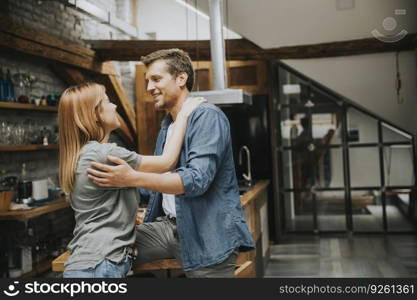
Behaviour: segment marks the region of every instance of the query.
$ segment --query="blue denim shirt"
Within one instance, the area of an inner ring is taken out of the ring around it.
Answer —
[[[188,120],[184,143],[177,168],[174,172],[178,173],[184,186],[185,194],[175,196],[177,227],[181,251],[183,270],[192,270],[216,264],[222,262],[236,249],[240,251],[246,251],[254,249],[253,239],[246,223],[241,205],[236,176],[231,143],[230,126],[227,118],[221,110],[212,104],[204,103],[195,109]],[[155,192],[150,192],[149,204],[145,218],[145,222],[151,222],[163,214],[161,193]],[[168,127],[172,120],[171,116],[169,115],[163,120],[157,141],[155,154],[160,155],[163,150]]]

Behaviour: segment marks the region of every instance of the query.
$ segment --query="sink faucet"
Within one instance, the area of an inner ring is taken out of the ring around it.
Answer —
[[[241,147],[239,151],[239,165],[242,165],[242,153],[245,152],[246,152],[247,160],[247,174],[243,173],[242,175],[243,177],[246,181],[248,186],[249,186],[252,184],[251,165],[250,151],[248,147],[245,145]]]

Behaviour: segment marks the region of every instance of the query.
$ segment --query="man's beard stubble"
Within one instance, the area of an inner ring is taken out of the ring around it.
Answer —
[[[172,107],[176,104],[169,101],[159,101],[154,104],[154,106],[155,110],[160,111],[169,111]]]

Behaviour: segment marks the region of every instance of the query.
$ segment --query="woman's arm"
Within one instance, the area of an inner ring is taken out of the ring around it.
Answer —
[[[183,143],[188,118],[192,112],[197,106],[206,101],[204,98],[199,97],[186,100],[177,116],[173,130],[172,135],[169,140],[165,145],[164,150],[162,155],[158,156],[143,156],[140,164],[138,170],[143,172],[164,173],[174,169],[178,161],[178,159]]]

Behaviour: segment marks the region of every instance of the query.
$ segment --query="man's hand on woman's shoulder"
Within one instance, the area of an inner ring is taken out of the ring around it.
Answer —
[[[96,162],[91,163],[91,168],[87,168],[88,177],[96,184],[102,187],[127,187],[132,186],[129,179],[132,178],[135,171],[131,167],[126,161],[117,157],[112,156],[108,156],[108,160],[116,164],[116,166],[113,166]]]

